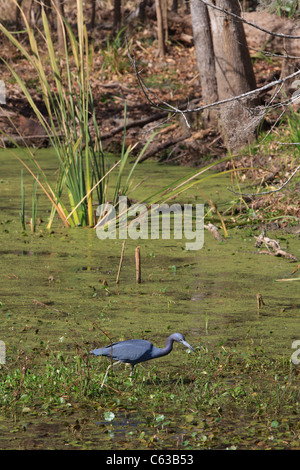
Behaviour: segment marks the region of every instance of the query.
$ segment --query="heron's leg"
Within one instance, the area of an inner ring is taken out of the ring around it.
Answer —
[[[118,361],[114,363],[109,365],[107,368],[107,370],[106,370],[104,378],[102,382],[101,387],[102,388],[105,382],[109,369],[113,366],[117,365],[121,363],[121,361]]]
[[[133,373],[134,365],[131,364],[131,370],[129,378],[130,378],[130,382],[132,382],[132,377]]]

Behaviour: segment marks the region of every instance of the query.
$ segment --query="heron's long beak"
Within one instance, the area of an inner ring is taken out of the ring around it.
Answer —
[[[196,352],[194,348],[188,343],[185,341],[181,341],[181,343],[189,349],[195,352]]]

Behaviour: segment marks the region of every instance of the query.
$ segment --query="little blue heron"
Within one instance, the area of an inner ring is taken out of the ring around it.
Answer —
[[[164,356],[168,354],[172,351],[174,341],[181,343],[189,349],[195,351],[185,340],[184,336],[179,333],[174,333],[168,337],[165,344],[165,348],[158,348],[148,341],[139,339],[134,339],[113,343],[103,348],[95,349],[90,352],[97,356],[106,356],[117,361],[117,362],[110,364],[107,369],[100,388],[102,388],[107,376],[110,367],[121,363],[122,362],[127,363],[131,365],[131,369],[130,378],[132,375],[134,366],[139,363]]]

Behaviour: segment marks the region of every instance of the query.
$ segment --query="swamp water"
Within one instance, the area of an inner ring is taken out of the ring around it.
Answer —
[[[0,372],[2,381],[11,369],[21,370],[15,402],[5,407],[5,393],[1,392],[0,449],[144,449],[253,448],[300,448],[298,409],[299,403],[299,380],[296,372],[291,379],[292,342],[300,339],[299,324],[300,305],[299,282],[281,282],[277,279],[290,279],[296,264],[282,258],[258,254],[254,236],[260,233],[250,228],[231,229],[225,242],[217,242],[206,230],[203,249],[196,251],[185,251],[185,240],[126,240],[119,286],[115,285],[123,240],[99,240],[92,228],[64,229],[58,219],[49,233],[45,222],[38,226],[36,233],[22,233],[20,219],[20,164],[7,152],[1,151],[0,278],[0,309],[1,321],[0,338],[6,345],[6,363]],[[171,355],[136,366],[133,382],[128,381],[129,369],[121,365],[110,371],[106,388],[100,389],[101,378],[109,362],[104,358],[83,359],[84,354],[94,347],[110,343],[106,334],[115,341],[133,338],[144,338],[163,348],[167,335],[181,332],[198,353],[190,353],[175,342]],[[148,177],[132,197],[137,199],[145,191],[151,193],[161,185],[190,173],[190,169],[165,166],[146,162],[137,168],[136,181]],[[227,189],[228,179],[221,175],[180,197],[180,202],[203,203],[202,194],[221,205],[231,198]],[[271,238],[278,238],[282,247],[300,258],[300,236],[273,232]],[[49,149],[39,152],[40,166],[55,176],[55,158]],[[39,191],[38,216],[46,221],[50,207],[45,197]],[[135,283],[135,249],[140,245],[142,284]],[[32,185],[30,176],[24,174],[28,216],[30,212]],[[265,305],[257,309],[257,293],[262,295]],[[271,389],[274,399],[264,398],[265,391]],[[26,386],[21,369],[26,370]]]

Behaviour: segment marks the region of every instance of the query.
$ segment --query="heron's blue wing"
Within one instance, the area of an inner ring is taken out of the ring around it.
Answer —
[[[134,339],[118,343],[113,349],[113,352],[120,361],[127,362],[133,364],[135,364],[151,359],[151,352],[153,345],[149,342],[145,340]]]
[[[117,342],[115,343],[113,343],[102,348],[95,349],[91,351],[89,352],[97,356],[110,356],[111,354],[111,348],[114,348],[115,345],[120,344]]]
[[[148,360],[152,358],[151,353],[153,346],[150,342],[143,340],[133,339],[135,340],[130,340],[114,343],[103,348],[96,349],[90,352],[97,356],[104,356],[111,357],[118,361],[134,364]]]

